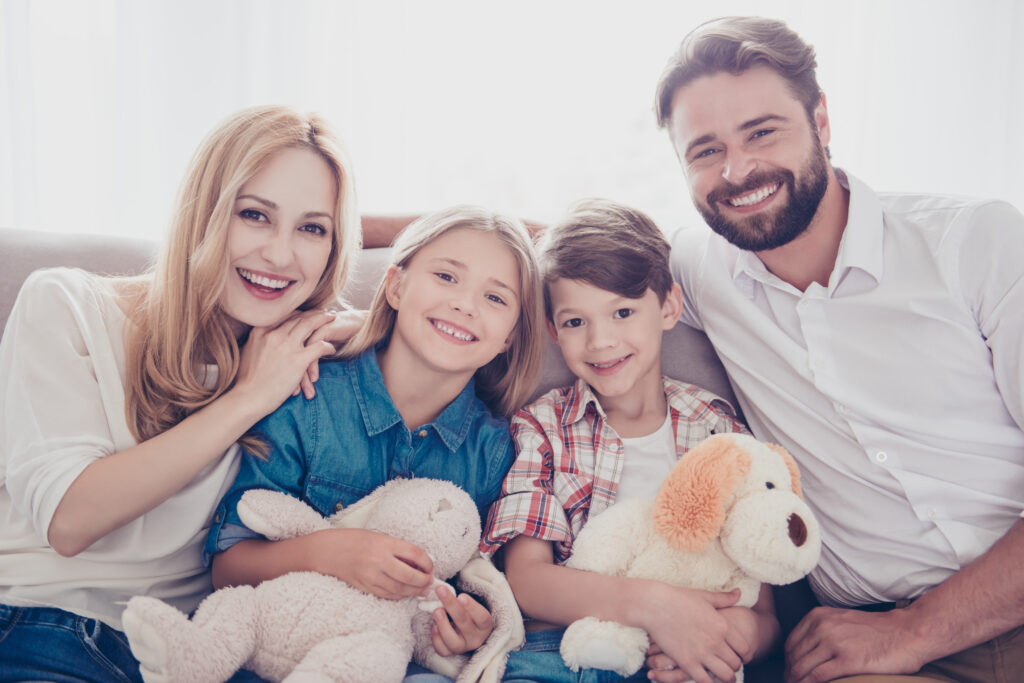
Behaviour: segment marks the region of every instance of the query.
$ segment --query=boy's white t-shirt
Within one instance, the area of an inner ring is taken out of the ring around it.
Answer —
[[[624,456],[622,469],[615,499],[615,503],[632,498],[651,498],[655,497],[661,485],[677,461],[675,438],[672,429],[670,413],[666,412],[665,420],[657,430],[644,436],[629,438],[621,438],[624,450]]]

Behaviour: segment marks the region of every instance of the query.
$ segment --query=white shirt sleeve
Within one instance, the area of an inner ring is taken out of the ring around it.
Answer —
[[[707,237],[706,230],[699,228],[688,228],[677,231],[672,241],[670,261],[670,266],[673,278],[681,286],[683,298],[683,310],[679,320],[692,328],[704,330],[696,304],[698,293],[696,289],[700,282],[699,271],[706,251]]]
[[[0,349],[0,482],[6,485],[14,506],[29,519],[40,536],[44,539],[54,512],[73,481],[92,461],[134,444],[125,424],[123,382],[123,347],[120,335],[124,321],[111,297],[101,296],[94,276],[67,268],[34,272],[23,285],[6,326]]]

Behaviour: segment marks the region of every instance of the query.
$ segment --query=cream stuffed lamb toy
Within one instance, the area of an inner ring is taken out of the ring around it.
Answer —
[[[189,683],[224,681],[242,666],[270,681],[401,681],[412,656],[427,667],[461,681],[498,680],[504,667],[504,654],[522,641],[522,620],[504,576],[476,553],[481,531],[478,510],[469,495],[450,482],[430,479],[395,479],[348,508],[326,518],[300,500],[285,494],[266,490],[247,490],[237,506],[240,518],[251,529],[273,540],[291,538],[330,528],[367,528],[415,543],[428,552],[434,563],[435,585],[461,571],[460,586],[483,597],[497,623],[488,641],[471,657],[443,657],[433,649],[430,636],[431,611],[441,603],[417,598],[386,600],[365,593],[337,579],[314,572],[294,572],[253,587],[243,586],[216,590],[201,603],[192,619],[158,599],[137,596],[130,600],[123,617],[124,628],[146,683]]]
[[[679,460],[654,499],[633,499],[620,502],[589,521],[576,540],[567,566],[612,575],[654,579],[680,586],[716,591],[741,590],[737,605],[750,607],[756,602],[761,583],[786,584],[802,578],[818,563],[821,535],[816,521],[801,497],[798,469],[790,455],[781,447],[762,443],[747,435],[727,434],[712,436]],[[566,664],[574,671],[584,667],[612,670],[627,677],[641,668],[649,642],[647,634],[641,629],[588,617],[570,624],[564,635],[560,651]]]

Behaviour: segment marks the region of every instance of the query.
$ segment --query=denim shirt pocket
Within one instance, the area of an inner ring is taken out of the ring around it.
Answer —
[[[373,482],[366,478],[359,479],[343,483],[315,475],[310,475],[307,480],[305,495],[308,502],[324,516],[328,516],[344,508],[349,506],[371,493],[381,482]]]

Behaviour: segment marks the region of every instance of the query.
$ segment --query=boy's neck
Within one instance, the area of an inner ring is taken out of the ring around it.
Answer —
[[[620,437],[627,438],[641,437],[653,433],[662,426],[668,411],[667,401],[660,375],[647,379],[633,388],[629,393],[611,398],[595,393],[605,413],[608,423]]]
[[[440,373],[424,367],[407,354],[396,352],[393,344],[377,353],[377,360],[389,396],[410,430],[435,420],[443,411],[461,392],[472,377],[472,373],[464,377],[450,373]]]

